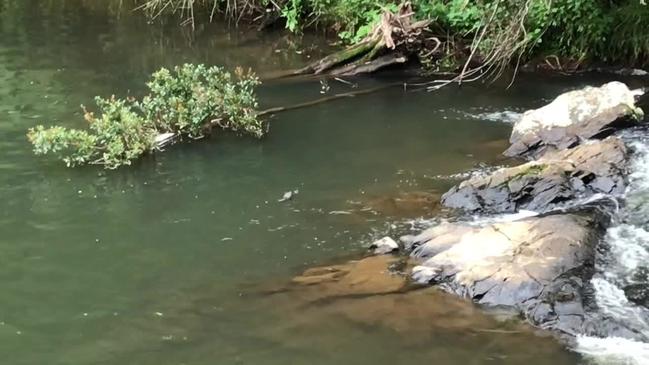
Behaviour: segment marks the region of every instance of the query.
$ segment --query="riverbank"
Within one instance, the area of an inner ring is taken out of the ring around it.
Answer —
[[[459,72],[485,64],[485,70],[525,66],[565,72],[607,67],[644,68],[647,64],[649,49],[649,38],[643,27],[649,18],[649,8],[641,1],[629,0],[613,3],[596,0],[587,0],[581,3],[528,0],[518,3],[496,0],[478,3],[459,1],[415,0],[401,4],[390,1],[351,1],[340,0],[324,3],[319,0],[301,0],[266,2],[254,0],[218,0],[184,1],[141,0],[94,2],[78,0],[48,6],[57,9],[76,7],[85,11],[113,18],[130,17],[135,12],[147,14],[153,23],[173,24],[189,32],[202,30],[211,22],[227,21],[232,26],[249,27],[261,32],[274,32],[297,35],[307,33],[327,34],[341,45],[357,45],[369,39],[376,28],[384,22],[383,16],[385,12],[397,13],[400,5],[407,6],[413,22],[427,22],[427,30],[416,46],[410,47],[411,57],[427,72]],[[14,0],[5,0],[3,7],[9,9],[16,6]]]
[[[258,25],[259,29],[284,28],[293,33],[314,27],[331,32],[344,43],[358,44],[370,38],[377,27],[385,23],[384,14],[388,12],[399,13],[399,7],[406,7],[413,21],[427,21],[429,30],[423,39],[436,41],[421,43],[413,52],[421,65],[432,71],[458,71],[459,67],[468,63],[489,65],[488,69],[525,64],[529,62],[559,71],[572,71],[595,65],[612,64],[630,67],[646,65],[649,48],[649,39],[642,26],[649,18],[649,8],[642,2],[631,0],[614,3],[595,0],[588,0],[582,3],[557,3],[541,0],[529,0],[519,3],[511,3],[499,0],[476,3],[461,1],[442,1],[416,0],[399,4],[391,1],[380,2],[368,1],[352,2],[340,0],[325,4],[319,0],[301,0],[273,2],[269,4],[250,0],[230,2],[219,0],[205,1],[190,5],[184,1],[142,0],[142,8],[152,16],[167,12],[178,14],[193,25],[208,21],[221,13],[230,18]]]

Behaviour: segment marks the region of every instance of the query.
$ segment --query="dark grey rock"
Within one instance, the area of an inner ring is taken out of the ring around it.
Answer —
[[[625,287],[624,290],[626,296],[629,301],[642,306],[649,307],[649,283],[638,283],[636,284],[632,284]]]
[[[625,191],[628,154],[625,145],[619,137],[610,137],[600,141],[594,141],[560,152],[549,152],[539,159],[519,166],[500,169],[487,176],[475,176],[454,187],[442,196],[442,204],[448,207],[474,212],[479,211],[497,213],[515,212],[522,209],[543,212],[569,200],[588,197],[598,193],[618,195]]]

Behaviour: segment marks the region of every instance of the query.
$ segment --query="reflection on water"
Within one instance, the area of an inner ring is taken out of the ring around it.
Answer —
[[[93,168],[67,169],[55,160],[34,158],[24,136],[27,129],[37,124],[82,125],[79,104],[91,105],[93,95],[125,95],[142,93],[142,83],[155,68],[188,62],[251,67],[262,75],[300,66],[326,49],[319,37],[250,32],[217,24],[201,25],[194,34],[178,27],[175,19],[153,24],[129,12],[107,14],[101,1],[0,0],[0,292],[0,354],[15,365],[66,364],[324,364],[407,363],[480,364],[492,363],[571,364],[577,359],[550,339],[495,331],[504,325],[467,304],[431,291],[418,291],[407,297],[379,296],[341,302],[341,306],[306,306],[296,310],[289,295],[259,297],[253,288],[263,282],[285,282],[302,268],[359,250],[370,241],[398,227],[402,220],[435,214],[424,206],[454,182],[444,177],[483,165],[502,163],[497,157],[510,126],[468,116],[488,105],[489,111],[528,108],[576,83],[559,79],[525,82],[510,90],[472,86],[433,93],[408,93],[398,88],[279,115],[272,119],[270,135],[262,141],[222,135],[197,143],[173,147],[130,168],[107,172]],[[259,90],[262,103],[270,107],[321,97],[318,80],[270,82]],[[394,80],[391,76],[357,80],[362,88]],[[301,190],[292,201],[278,202],[284,191]],[[346,90],[350,86],[336,82],[331,92]],[[391,315],[394,309],[411,315]]]

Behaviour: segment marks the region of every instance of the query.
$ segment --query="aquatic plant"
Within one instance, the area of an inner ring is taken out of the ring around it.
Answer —
[[[97,115],[84,109],[84,117],[89,125],[88,129],[71,129],[59,126],[47,128],[41,125],[28,130],[28,137],[37,155],[54,154],[70,167],[89,164],[98,165],[111,169],[130,164],[134,160],[159,148],[159,142],[156,137],[165,133],[178,137],[201,138],[211,133],[215,127],[261,138],[265,132],[263,124],[257,115],[257,102],[254,91],[259,82],[254,74],[238,68],[233,75],[219,67],[186,64],[171,71],[164,68],[154,73],[148,84],[149,94],[139,100],[132,98],[121,99],[114,96],[108,99],[96,97]]]

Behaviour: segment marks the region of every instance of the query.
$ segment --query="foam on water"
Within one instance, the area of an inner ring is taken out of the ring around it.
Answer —
[[[649,344],[617,337],[600,338],[581,336],[578,339],[578,345],[577,350],[585,356],[592,364],[605,365],[642,365],[649,364]]]
[[[497,122],[511,123],[512,124],[517,122],[521,119],[523,114],[515,111],[505,110],[506,111],[488,112],[476,114],[471,114],[472,118],[478,119]]]
[[[649,364],[649,309],[630,302],[625,295],[624,287],[630,284],[646,283],[647,278],[636,275],[643,267],[649,266],[649,233],[646,228],[647,217],[642,204],[649,196],[649,149],[646,142],[637,137],[630,136],[633,142],[629,144],[635,152],[631,167],[630,183],[626,196],[628,205],[622,213],[622,223],[608,229],[604,242],[604,249],[599,255],[596,266],[598,272],[591,282],[593,287],[598,308],[603,320],[610,322],[617,328],[624,328],[634,339],[615,337],[602,338],[583,336],[578,337],[576,350],[581,353],[594,364],[620,364],[639,365]]]

